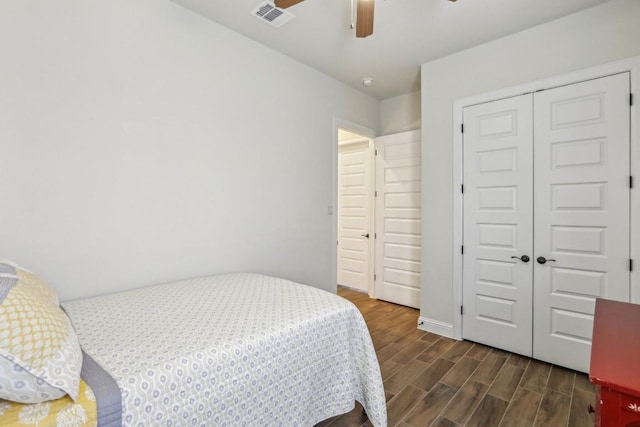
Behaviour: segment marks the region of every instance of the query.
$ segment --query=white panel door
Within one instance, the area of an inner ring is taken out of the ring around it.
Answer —
[[[532,352],[532,236],[533,183],[532,132],[532,95],[530,94],[464,108],[463,160],[464,164],[463,309],[463,338],[529,356]]]
[[[630,301],[629,246],[630,221],[629,216],[630,135],[629,74],[625,73],[535,93],[534,100],[535,132],[535,240],[535,258],[544,257],[546,263],[534,262],[534,358],[586,372],[589,368],[590,348],[595,298],[600,297],[622,301]]]
[[[375,298],[407,306],[418,308],[420,303],[421,239],[421,135],[419,130],[376,138],[377,153],[376,158],[376,262]]]
[[[370,274],[370,266],[372,250],[370,243],[370,226],[372,206],[372,198],[369,140],[339,145],[338,162],[338,241],[337,280],[339,285],[345,286],[369,292]]]

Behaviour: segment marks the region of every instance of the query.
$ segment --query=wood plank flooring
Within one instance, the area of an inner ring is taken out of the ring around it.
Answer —
[[[414,427],[438,426],[511,427],[539,426],[550,427],[578,427],[593,426],[594,419],[587,409],[595,400],[595,391],[587,375],[472,342],[455,340],[418,330],[416,326],[419,315],[417,310],[369,298],[366,294],[340,287],[338,294],[354,303],[361,311],[369,328],[380,364],[387,400],[389,426]],[[359,403],[352,412],[319,423],[316,427],[344,427],[371,426]]]

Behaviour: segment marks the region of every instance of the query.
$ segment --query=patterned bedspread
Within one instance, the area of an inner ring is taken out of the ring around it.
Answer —
[[[123,424],[135,426],[163,425],[292,426],[311,426],[324,419],[352,410],[355,400],[362,403],[372,423],[377,426],[386,426],[386,404],[379,366],[367,328],[359,311],[349,302],[328,292],[280,279],[253,274],[230,274],[188,280],[99,297],[65,303],[64,307],[72,321],[84,350],[112,375],[122,390]]]

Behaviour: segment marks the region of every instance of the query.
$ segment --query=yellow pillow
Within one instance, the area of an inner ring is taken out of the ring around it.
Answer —
[[[0,265],[0,398],[21,403],[36,403],[59,398],[67,394],[73,399],[77,399],[82,359],[79,343],[68,318],[59,306],[56,294],[46,283],[36,276],[12,263],[3,261]]]

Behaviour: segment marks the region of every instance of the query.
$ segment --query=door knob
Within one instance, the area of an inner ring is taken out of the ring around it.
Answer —
[[[369,233],[365,233],[367,234],[361,234],[362,237],[369,238]]]
[[[511,256],[511,258],[520,259],[521,261],[526,263],[529,262],[530,259],[529,256],[525,255],[520,256],[522,257],[515,256]]]
[[[537,258],[537,262],[540,264],[545,264],[547,262],[556,262],[556,260],[554,259],[547,259],[544,257],[541,256]]]

